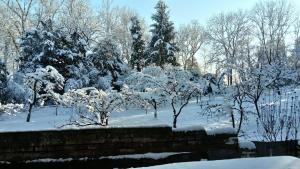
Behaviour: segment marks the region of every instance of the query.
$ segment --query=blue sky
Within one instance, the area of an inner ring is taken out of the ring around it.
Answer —
[[[261,0],[165,0],[169,7],[171,20],[175,23],[176,26],[186,23],[194,19],[198,20],[199,22],[203,24],[207,21],[209,17],[220,12],[225,11],[234,11],[238,9],[251,9],[255,4]],[[151,24],[151,16],[154,11],[154,7],[158,0],[114,0],[114,5],[127,6],[135,10],[141,16],[145,19],[148,24]],[[289,0],[293,3],[296,10],[300,10],[300,0]],[[100,0],[92,0],[95,4],[99,5]]]

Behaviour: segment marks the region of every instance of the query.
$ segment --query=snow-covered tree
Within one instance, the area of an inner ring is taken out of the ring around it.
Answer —
[[[130,30],[133,41],[132,44],[132,52],[130,60],[130,64],[133,69],[135,68],[138,70],[136,71],[141,71],[142,67],[144,66],[145,58],[145,42],[142,36],[141,26],[140,23],[139,19],[135,16],[131,18],[131,25]]]
[[[53,67],[51,66],[47,66],[44,68],[38,68],[35,72],[26,74],[24,79],[28,91],[26,101],[28,102],[29,108],[27,119],[26,121],[30,123],[32,108],[39,103],[39,104],[44,105],[45,103],[48,104],[56,104],[60,102],[60,94],[63,90],[65,78]]]
[[[27,73],[25,77],[25,82],[27,86],[35,92],[36,91],[37,92],[37,96],[36,97],[38,102],[43,105],[44,104],[55,104],[59,103],[60,99],[60,94],[64,93],[63,92],[65,79],[64,78],[54,67],[50,66],[46,66],[45,68],[40,68],[36,69],[36,71],[32,73]],[[33,87],[35,82],[36,84],[37,82],[35,90]]]
[[[155,7],[156,11],[156,12],[152,17],[152,18],[154,22],[151,26],[152,27],[151,31],[152,35],[152,38],[150,42],[147,57],[146,64],[152,64],[154,63],[155,65],[163,67],[164,64],[167,64],[178,65],[178,62],[175,53],[179,50],[175,42],[174,43],[175,37],[174,24],[169,19],[169,13],[168,8],[164,1],[163,0],[159,0]]]
[[[104,83],[106,83],[106,81],[110,80],[110,85],[115,89],[120,90],[121,86],[119,86],[120,84],[118,81],[119,76],[123,74],[126,71],[127,67],[122,60],[120,54],[118,47],[113,41],[112,39],[106,38],[105,37],[98,45],[91,54],[88,55],[89,61],[93,64],[96,69],[93,76],[104,77],[105,77]]]
[[[86,57],[87,44],[83,37],[77,32],[69,33],[67,29],[62,28],[58,29],[54,29],[52,25],[53,25],[51,20],[47,20],[46,22],[41,22],[41,25],[37,28],[26,32],[21,38],[20,46],[21,50],[19,58],[20,66],[18,73],[22,73],[24,74],[36,72],[37,69],[41,68],[45,68],[48,66],[52,66],[60,74],[65,78],[65,82],[64,91],[85,87],[89,85],[89,80],[87,75],[89,71],[87,62]],[[63,93],[63,90],[58,93]]]
[[[181,68],[169,66],[166,66],[165,69],[167,78],[165,82],[162,87],[162,91],[166,94],[168,101],[171,104],[173,112],[173,127],[176,128],[177,126],[177,120],[179,116],[182,112],[183,108],[187,106],[189,102],[197,92],[201,89],[199,85],[191,81],[192,77],[192,74],[188,71],[182,70]]]
[[[245,47],[247,41],[250,34],[250,31],[248,15],[245,11],[239,11],[237,12],[221,13],[211,18],[210,19],[207,27],[208,37],[211,43],[212,51],[212,57],[211,62],[213,62],[220,66],[226,73],[227,77],[227,84],[232,86],[233,82],[233,74],[234,68],[236,64],[241,62],[244,58],[238,59],[241,52]],[[248,55],[240,55],[244,57]]]
[[[162,87],[165,81],[166,77],[162,68],[155,66],[149,66],[144,68],[141,72],[135,72],[131,73],[126,79],[125,82],[129,89],[130,95],[130,99],[126,99],[128,100],[137,103],[145,104],[150,107],[154,108],[154,117],[157,118],[157,113],[158,109],[166,100],[166,96],[162,91],[161,87]]]
[[[76,116],[74,120],[71,120],[71,125],[84,126],[94,125],[107,126],[108,124],[108,120],[110,113],[114,111],[118,111],[122,109],[124,103],[122,94],[115,91],[108,91],[106,92],[102,90],[98,90],[95,88],[82,88],[84,89],[73,90],[69,92],[64,94],[64,99],[72,105],[75,106],[80,106],[80,110]]]
[[[26,73],[30,73],[34,72],[36,68],[45,67],[49,65],[53,66],[56,70],[66,78],[70,78],[72,73],[70,68],[74,66],[78,66],[82,61],[85,56],[86,48],[87,45],[84,39],[77,32],[69,33],[63,28],[59,29],[53,29],[51,19],[46,22],[42,22],[42,26],[32,30],[26,32],[21,38],[20,46],[21,50],[19,59],[20,65],[20,71]]]

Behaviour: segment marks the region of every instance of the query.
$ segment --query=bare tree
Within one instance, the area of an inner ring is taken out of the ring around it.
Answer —
[[[15,63],[16,56],[18,55],[19,51],[19,45],[17,41],[17,38],[21,36],[31,25],[31,23],[32,9],[35,1],[33,0],[26,0],[22,1],[16,0],[0,0],[0,29],[1,33],[0,37],[3,42],[4,42],[3,48],[3,52],[4,56],[8,59],[4,59],[8,62],[12,62],[8,64],[9,68],[14,70],[18,67]],[[11,58],[10,60],[7,58]]]
[[[132,38],[130,32],[129,27],[130,29],[130,22],[132,17],[137,15],[135,13],[132,9],[131,9],[127,7],[123,7],[118,9],[116,14],[118,19],[118,22],[116,27],[114,31],[115,36],[121,47],[121,53],[123,60],[127,60],[129,63],[131,52]]]
[[[22,1],[16,0],[1,0],[11,11],[14,15],[16,19],[14,25],[19,34],[20,35],[24,34],[26,30],[28,27],[30,17],[30,13],[33,6],[35,2],[34,0],[26,0]]]
[[[34,12],[36,22],[37,26],[40,24],[40,21],[44,21],[49,20],[49,19],[53,21],[57,19],[57,17],[60,13],[63,5],[65,1],[66,0],[54,0],[56,1],[50,0],[38,0],[37,3],[37,7]]]
[[[69,32],[71,32],[75,31],[80,33],[83,34],[88,42],[96,39],[96,35],[99,31],[99,27],[98,23],[96,19],[96,15],[93,14],[93,11],[88,1],[82,0],[69,0],[65,2],[63,7],[63,11],[59,17],[61,25],[67,28]]]
[[[197,66],[196,55],[204,43],[206,39],[206,34],[203,27],[196,21],[195,20],[190,23],[186,25],[181,26],[177,34],[177,40],[178,46],[181,50],[177,53],[181,59],[182,65],[185,70],[189,69],[193,69]]]
[[[279,61],[284,60],[286,56],[285,51],[285,42],[287,35],[292,23],[294,20],[293,9],[291,5],[288,1],[282,0],[277,1],[262,1],[256,4],[253,9],[250,17],[253,23],[256,28],[256,37],[259,42],[259,62],[264,63],[270,64],[275,61]]]
[[[209,21],[207,29],[209,38],[211,42],[212,51],[214,52],[212,56],[215,57],[213,62],[217,62],[217,64],[221,64],[226,70],[227,74],[227,81],[228,85],[233,85],[233,69],[232,67],[235,63],[240,49],[242,49],[245,44],[245,39],[249,33],[249,24],[248,26],[249,21],[246,12],[242,11],[237,11],[239,12],[221,13],[211,18]]]

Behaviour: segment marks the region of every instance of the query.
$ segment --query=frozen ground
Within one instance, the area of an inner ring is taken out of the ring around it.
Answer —
[[[270,157],[256,158],[236,159],[228,160],[208,161],[192,162],[178,163],[163,165],[160,166],[146,167],[142,169],[299,169],[300,165],[300,159],[293,157],[283,156],[281,157]]]

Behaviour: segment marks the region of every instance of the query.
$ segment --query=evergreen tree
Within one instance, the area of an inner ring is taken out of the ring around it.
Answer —
[[[145,42],[142,37],[141,27],[140,22],[136,16],[135,16],[131,18],[131,25],[130,30],[133,41],[132,46],[132,52],[130,62],[130,64],[133,69],[135,68],[138,70],[136,71],[141,71],[142,68],[144,64],[145,48]]]
[[[71,78],[72,73],[70,69],[74,66],[78,66],[83,60],[86,52],[86,48],[87,44],[80,35],[76,32],[71,33],[67,32],[67,30],[62,28],[54,30],[52,26],[52,21],[48,20],[47,22],[42,22],[41,26],[36,29],[26,32],[21,38],[21,44],[20,42],[21,51],[19,59],[20,65],[20,71],[24,73],[30,73],[35,72],[36,68],[45,67],[49,65],[54,67],[61,74],[66,78]]]
[[[150,64],[154,63],[158,66],[162,66],[167,63],[169,63],[173,65],[178,65],[177,58],[176,60],[175,53],[179,50],[174,41],[175,39],[174,23],[169,20],[169,13],[167,5],[165,4],[163,0],[159,0],[155,8],[156,9],[156,13],[152,16],[152,18],[155,23],[151,25],[152,29],[151,28],[152,37],[149,48],[149,52],[148,53],[149,55],[147,59],[147,64]]]
[[[92,75],[101,81],[97,83],[107,83],[102,81],[110,81],[110,85],[114,89],[119,90],[118,78],[126,69],[126,67],[124,63],[121,58],[121,55],[119,51],[118,47],[114,41],[110,38],[106,38],[102,40],[101,40],[97,47],[96,47],[90,55],[88,55],[89,60],[97,70],[93,72],[94,75]],[[98,84],[100,85],[99,89],[104,89],[106,88],[102,88],[103,84]],[[106,77],[104,78],[99,78],[101,77]]]
[[[140,22],[136,16],[135,16],[131,18],[131,25],[130,30],[133,41],[132,44],[132,52],[130,60],[130,64],[133,69],[136,68],[139,72],[141,71],[144,64],[145,48],[145,42],[142,37],[142,29],[140,23]]]

